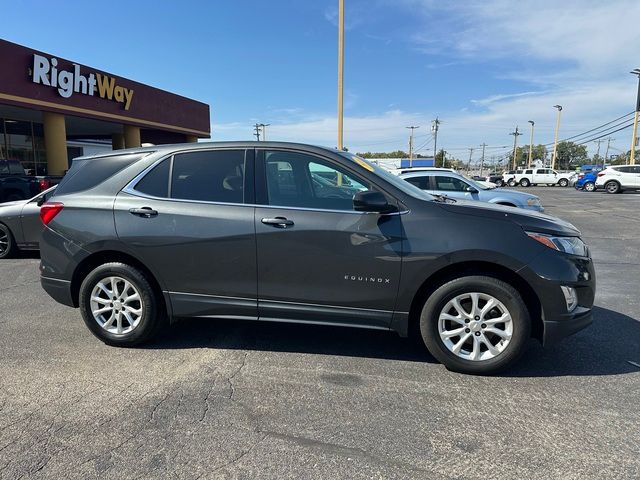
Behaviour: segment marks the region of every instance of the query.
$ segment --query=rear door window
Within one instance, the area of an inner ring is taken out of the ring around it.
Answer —
[[[407,178],[405,178],[406,181],[414,185],[422,190],[429,190],[431,189],[429,183],[429,176],[423,175],[425,176],[419,176]]]
[[[245,150],[218,150],[214,151],[202,151],[182,153],[174,155],[170,194],[171,198],[199,201],[229,203],[243,203],[244,199],[245,165]]]
[[[169,178],[171,162],[171,158],[169,158],[164,160],[150,171],[138,182],[134,188],[137,191],[146,195],[163,198],[169,197]]]

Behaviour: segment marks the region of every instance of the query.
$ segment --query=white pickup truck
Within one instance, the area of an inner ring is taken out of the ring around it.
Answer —
[[[542,184],[546,184],[550,186],[554,185],[558,185],[562,187],[567,187],[570,182],[571,173],[560,173],[548,168],[539,168],[537,169],[530,169],[518,170],[512,177],[508,179],[508,185],[512,187],[518,185],[525,187],[532,185]]]

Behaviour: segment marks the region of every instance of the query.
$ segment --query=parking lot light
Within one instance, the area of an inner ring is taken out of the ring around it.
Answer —
[[[636,105],[634,119],[632,138],[631,148],[630,153],[630,165],[635,165],[635,153],[637,142],[638,123],[640,112],[640,68],[637,68],[629,73],[638,76],[638,88]]]

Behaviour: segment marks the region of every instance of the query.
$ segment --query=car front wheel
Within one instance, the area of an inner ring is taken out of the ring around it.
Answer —
[[[595,183],[593,182],[586,182],[583,187],[585,191],[590,192],[596,191],[595,190]]]
[[[562,187],[567,187],[569,183],[567,179],[560,179],[558,183],[559,186]]]
[[[520,185],[523,187],[528,187],[530,186],[530,182],[529,180],[525,178],[520,181]]]
[[[423,307],[420,319],[420,330],[422,338],[430,353],[449,369],[458,372],[483,375],[496,373],[507,368],[515,362],[525,350],[531,332],[531,322],[529,313],[519,293],[507,283],[491,277],[481,276],[465,276],[450,281],[441,286],[428,298]]]
[[[510,179],[508,182],[508,186],[513,187],[514,187],[518,184],[517,183],[514,179]]]
[[[79,294],[80,309],[84,322],[94,335],[108,345],[125,347],[137,345],[148,341],[156,335],[165,322],[166,312],[164,311],[160,294],[154,290],[149,281],[142,272],[132,266],[117,262],[102,264],[89,273],[82,283]]]

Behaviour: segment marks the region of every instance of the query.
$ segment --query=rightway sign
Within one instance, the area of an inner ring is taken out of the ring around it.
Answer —
[[[115,78],[102,74],[92,72],[86,75],[82,74],[80,65],[73,63],[73,71],[58,69],[58,59],[54,57],[49,58],[34,53],[32,75],[33,83],[42,84],[57,89],[59,95],[65,98],[69,98],[75,93],[93,96],[97,93],[99,97],[120,103],[124,106],[124,110],[129,110],[135,90],[118,85]]]

